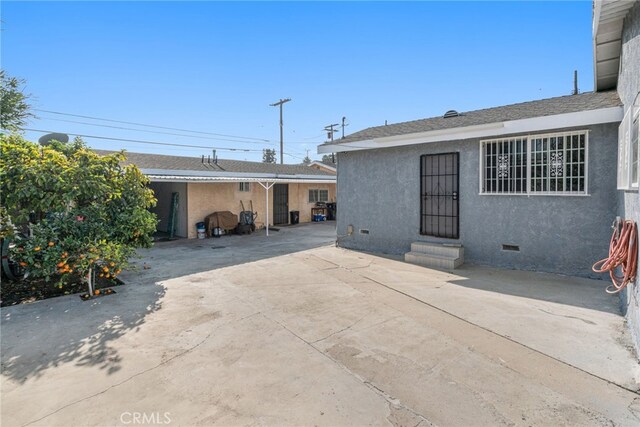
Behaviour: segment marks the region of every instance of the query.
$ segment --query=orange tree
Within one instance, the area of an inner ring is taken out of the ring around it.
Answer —
[[[114,280],[138,248],[151,246],[157,219],[148,209],[156,204],[152,190],[147,187],[148,180],[135,165],[122,165],[126,155],[122,152],[102,157],[91,150],[79,139],[69,143],[55,142],[46,147],[27,141],[18,135],[0,135],[0,232],[6,237],[12,237],[16,243],[12,250],[12,255],[26,271],[26,275],[35,278],[42,278],[59,286],[70,281],[87,278],[91,290],[95,275]]]

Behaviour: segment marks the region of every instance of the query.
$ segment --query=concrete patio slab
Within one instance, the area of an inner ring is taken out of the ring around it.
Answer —
[[[373,255],[344,250],[330,245],[335,233],[330,223],[288,228],[269,237],[257,235],[215,240],[166,242],[142,254],[149,268],[125,273],[127,283],[117,294],[86,302],[72,296],[2,309],[2,426],[132,425],[136,416],[147,424],[192,425],[582,425],[639,425],[638,362],[626,346],[628,341],[614,298],[603,295],[604,282],[469,266],[451,273],[432,270]]]

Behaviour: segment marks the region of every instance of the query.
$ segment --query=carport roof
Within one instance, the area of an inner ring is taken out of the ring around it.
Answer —
[[[218,159],[217,163],[203,161],[201,157],[192,157],[126,152],[127,159],[122,163],[127,164],[135,164],[151,181],[160,182],[212,182],[216,183],[229,182],[250,182],[259,181],[309,183],[336,183],[336,174],[316,169],[303,165],[284,165],[222,159]],[[104,155],[116,153],[116,151],[104,150],[94,150],[97,154]]]

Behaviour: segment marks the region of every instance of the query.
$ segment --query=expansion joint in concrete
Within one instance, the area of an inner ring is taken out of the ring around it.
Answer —
[[[417,425],[424,421],[430,426],[434,425],[426,417],[400,402],[399,400],[392,397],[383,390],[363,378],[349,369],[343,364],[338,361],[325,352],[313,345],[314,343],[322,340],[311,342],[308,341],[290,329],[282,323],[272,318],[271,318],[262,312],[260,314],[266,319],[271,321],[277,324],[292,335],[304,343],[312,349],[332,362],[348,374],[356,379],[368,388],[381,397],[390,405],[404,409],[421,419]],[[361,319],[345,329],[352,327],[362,319]]]

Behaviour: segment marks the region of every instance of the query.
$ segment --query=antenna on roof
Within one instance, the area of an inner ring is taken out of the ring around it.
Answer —
[[[572,93],[572,95],[576,95],[579,94],[578,83],[578,71],[576,70],[574,70],[574,87]]]
[[[216,150],[214,149],[212,150],[213,156],[213,160],[214,164],[218,165],[217,164],[218,162],[218,158],[216,154]]]

